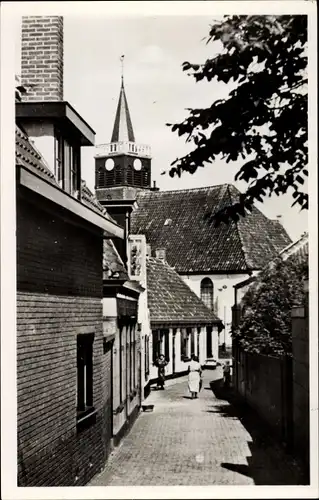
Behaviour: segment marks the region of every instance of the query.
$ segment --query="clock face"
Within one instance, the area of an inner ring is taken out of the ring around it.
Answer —
[[[107,171],[111,171],[114,167],[114,160],[110,158],[105,161],[105,167]]]
[[[133,165],[135,170],[140,171],[142,167],[142,163],[140,159],[136,158],[134,161]]]

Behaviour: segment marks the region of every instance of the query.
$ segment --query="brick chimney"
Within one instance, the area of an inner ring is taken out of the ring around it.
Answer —
[[[155,250],[156,258],[162,261],[162,262],[166,262],[166,249],[162,248],[159,248]]]
[[[63,101],[63,17],[59,16],[28,16],[22,18],[22,42],[21,65],[21,83],[26,88],[26,92],[22,97],[22,101]]]

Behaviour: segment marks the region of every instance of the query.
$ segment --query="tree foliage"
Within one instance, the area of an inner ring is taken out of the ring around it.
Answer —
[[[273,355],[291,354],[292,345],[291,330],[291,310],[293,306],[305,303],[305,295],[303,283],[303,279],[307,277],[307,258],[302,262],[297,258],[293,256],[284,262],[280,257],[260,273],[254,285],[249,288],[242,301],[242,316],[238,328],[233,332],[233,336],[237,339],[245,351]]]
[[[262,202],[266,196],[280,195],[292,188],[293,205],[298,204],[303,209],[308,209],[308,197],[303,186],[308,175],[307,166],[308,159],[307,138],[307,17],[302,15],[290,16],[255,16],[225,16],[222,21],[211,26],[207,43],[219,41],[223,47],[221,53],[201,64],[183,63],[183,70],[194,77],[197,83],[204,79],[210,81],[214,79],[226,83],[235,83],[236,87],[231,91],[226,99],[216,100],[208,109],[188,109],[190,115],[181,123],[168,126],[180,136],[187,135],[186,141],[194,144],[195,148],[188,154],[172,163],[169,173],[172,177],[186,171],[192,173],[209,162],[222,158],[228,162],[240,160],[244,161],[234,180],[244,180],[248,185],[247,190],[232,207],[226,207],[214,217],[216,222],[227,221],[231,218],[236,220],[250,210],[255,201]]]

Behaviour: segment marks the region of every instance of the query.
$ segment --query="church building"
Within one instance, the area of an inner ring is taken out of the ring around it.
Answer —
[[[158,250],[165,249],[166,261],[205,304],[223,322],[224,328],[219,334],[219,345],[231,345],[231,328],[233,297],[233,288],[236,284],[253,275],[268,261],[289,244],[291,240],[282,225],[277,221],[269,219],[255,206],[251,213],[237,222],[232,222],[215,227],[209,220],[209,216],[222,208],[235,202],[240,193],[233,185],[227,184],[191,189],[161,191],[152,184],[151,150],[149,146],[136,142],[122,76],[120,93],[112,136],[110,143],[97,146],[95,160],[95,186],[97,198],[117,222],[125,228],[125,234],[143,234],[152,250],[151,256],[155,257]],[[213,340],[208,332],[206,344],[206,360],[218,360],[218,352],[213,352]]]

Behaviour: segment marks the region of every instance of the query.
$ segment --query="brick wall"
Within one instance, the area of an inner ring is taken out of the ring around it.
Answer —
[[[109,452],[111,427],[111,349],[103,349],[102,308],[102,238],[39,211],[24,200],[18,200],[17,209],[17,374],[18,396],[18,482],[20,486],[84,485],[102,468]],[[93,404],[97,411],[95,421],[87,428],[78,433],[76,425],[77,383],[76,357],[77,335],[94,332],[93,355]]]
[[[22,41],[21,64],[21,83],[27,88],[27,93],[22,96],[22,101],[50,101],[63,100],[63,17],[59,16],[28,16],[22,18]]]
[[[102,290],[102,244],[101,235],[95,235],[87,232],[80,228],[67,224],[57,216],[50,216],[38,210],[36,206],[23,201],[18,201],[17,234],[17,243],[18,253],[17,268],[18,290],[39,292],[62,295],[71,295],[97,297],[101,298]]]

